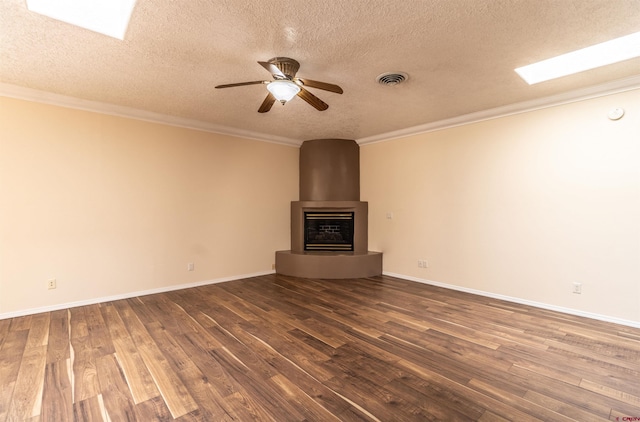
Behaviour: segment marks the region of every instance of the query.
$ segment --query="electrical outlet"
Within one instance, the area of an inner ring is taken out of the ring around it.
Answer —
[[[423,268],[423,265],[422,260],[418,260],[418,266],[419,268]]]
[[[575,294],[581,294],[582,292],[582,283],[576,282],[573,283],[573,288],[572,292]]]
[[[56,289],[57,285],[56,279],[51,279],[47,281],[47,288],[50,289]]]
[[[194,263],[188,263],[187,266],[187,270],[190,271],[194,271]]]
[[[427,260],[423,260],[422,263],[422,267],[424,268],[428,268],[429,266],[429,264]]]

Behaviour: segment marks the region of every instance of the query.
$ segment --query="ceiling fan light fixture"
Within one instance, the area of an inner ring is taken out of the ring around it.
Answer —
[[[300,91],[300,87],[295,83],[289,80],[276,80],[267,84],[267,90],[279,101],[283,104],[290,100],[297,95]]]

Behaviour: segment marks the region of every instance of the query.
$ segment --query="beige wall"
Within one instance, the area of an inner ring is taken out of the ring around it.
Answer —
[[[298,196],[298,148],[285,146],[5,98],[0,99],[0,315],[31,309],[204,281],[271,271],[275,250],[289,249],[289,206]],[[57,278],[57,290],[46,290],[46,281]],[[187,272],[188,262],[195,262],[195,272]]]
[[[275,250],[289,249],[289,206],[298,196],[298,149],[290,147],[0,97],[0,316],[40,308],[180,285],[270,271]],[[640,323],[640,90],[361,147],[361,198],[369,203],[369,249],[384,251],[384,272],[618,318]],[[613,123],[605,115],[614,107],[626,108],[626,117]],[[583,283],[582,295],[570,293],[574,280]],[[56,277],[59,288],[47,291],[46,280]],[[418,258],[430,261],[427,269],[417,268]],[[186,272],[187,262],[195,262],[195,272]],[[259,214],[249,221],[257,202]]]
[[[640,323],[640,89],[629,92],[370,145],[361,146],[361,199],[369,202],[369,249],[384,251],[384,272],[581,311]],[[610,121],[606,114],[614,107],[626,108],[626,115],[620,121]],[[582,295],[572,294],[572,282],[582,282]],[[427,259],[430,265],[427,269],[418,268],[418,259]],[[393,212],[393,219],[386,219],[386,212]]]

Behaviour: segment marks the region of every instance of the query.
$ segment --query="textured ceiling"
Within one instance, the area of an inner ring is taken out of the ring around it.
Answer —
[[[527,64],[610,39],[640,31],[640,0],[407,0],[396,2],[373,0],[248,1],[244,0],[138,0],[124,42],[26,11],[25,0],[0,0],[0,82],[7,84],[203,122],[214,125],[299,141],[320,138],[362,139],[488,109],[528,101],[640,75],[640,58],[529,87],[512,69]],[[297,97],[283,107],[276,103],[268,114],[256,113],[267,92],[264,84],[214,90],[215,85],[272,78],[257,62],[277,56],[292,57],[301,63],[297,76],[337,84],[344,88],[344,95],[308,88],[331,106],[321,113]],[[409,73],[409,81],[397,86],[382,86],[375,81],[377,75],[394,70]]]

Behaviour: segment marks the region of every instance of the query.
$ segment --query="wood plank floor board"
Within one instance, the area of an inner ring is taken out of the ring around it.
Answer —
[[[107,326],[102,315],[101,308],[107,305],[105,304],[95,304],[82,307],[84,310],[84,317],[86,321],[87,330],[91,340],[91,344],[95,359],[104,356],[115,353],[115,349]]]
[[[520,361],[509,370],[510,373],[518,373],[531,382],[530,389],[548,395],[579,407],[595,408],[594,413],[600,414],[599,406],[608,408],[615,407],[626,410],[628,414],[634,414],[636,406],[630,406],[625,403],[611,398],[604,394],[591,394],[590,389],[584,387],[585,377],[594,379],[594,374],[588,372],[588,365],[574,366],[573,375],[579,377],[578,388],[568,388],[569,385],[575,386],[576,378],[571,378],[570,382],[566,382],[565,370],[577,361],[568,358],[565,362],[560,358],[544,360],[534,364],[535,369],[526,368],[525,361]],[[636,388],[638,378],[629,378],[625,381],[617,381],[615,385],[619,388],[608,387],[612,390],[631,390]],[[612,378],[600,377],[601,383],[595,383],[591,381],[589,385],[599,385],[604,389],[606,385],[611,385]],[[562,381],[564,388],[557,388],[554,383]],[[600,371],[599,365],[596,363],[591,366]],[[612,371],[610,377],[615,377]]]
[[[47,363],[55,362],[68,359],[70,358],[70,347],[69,336],[70,332],[69,321],[69,310],[58,310],[50,313],[49,324],[49,335],[47,343]]]
[[[45,313],[41,314],[33,315],[32,321],[33,322],[29,330],[28,338],[27,343],[25,346],[27,348],[43,346],[48,346],[50,324],[49,313]]]
[[[532,391],[528,391],[524,397],[527,400],[566,416],[573,420],[582,421],[608,421],[610,414],[610,408],[600,414],[593,412],[591,408],[588,410],[548,396]]]
[[[409,342],[416,346],[437,354],[442,355],[443,359],[451,359],[455,361],[462,361],[462,366],[466,362],[473,361],[474,365],[489,361],[491,369],[506,370],[513,364],[508,360],[503,358],[504,356],[492,349],[467,340],[466,336],[457,337],[446,333],[441,332],[436,329],[430,329],[424,332],[418,331],[410,327],[404,327],[395,323],[389,323],[384,326],[387,334],[399,339]]]
[[[305,279],[276,275],[268,275],[4,320],[0,320],[0,422],[64,420],[87,421],[307,421],[324,420],[357,421],[472,421],[590,421],[640,418],[640,330],[385,276],[340,280]]]
[[[8,336],[11,324],[11,319],[4,319],[0,320],[0,349],[1,351],[5,340]]]
[[[18,331],[29,330],[31,327],[31,321],[33,317],[32,315],[26,315],[28,316],[23,316],[10,319],[10,326],[9,331]]]
[[[640,375],[640,361],[634,357],[628,358],[621,358],[616,356],[612,356],[600,353],[588,346],[577,346],[563,342],[553,341],[548,340],[545,342],[549,347],[549,352],[578,358],[588,363],[599,362],[611,368],[618,368],[622,372],[636,375]]]
[[[133,398],[131,394],[130,388],[114,354],[99,357],[96,362],[101,391],[101,395],[103,399],[106,414],[109,419],[113,421],[138,421]],[[151,420],[151,415],[146,416]]]
[[[171,324],[167,327],[162,328],[168,332],[174,330],[177,334],[176,339],[183,338],[188,340],[180,343],[184,349],[185,355],[190,357],[194,363],[193,371],[202,371],[202,375],[199,380],[207,385],[203,388],[196,388],[203,385],[196,383],[194,389],[196,398],[205,395],[214,401],[199,401],[205,410],[202,414],[221,413],[215,407],[219,406],[223,409],[222,420],[229,418],[233,419],[246,420],[252,417],[257,408],[251,399],[246,400],[247,393],[231,376],[216,359],[212,359],[220,349],[226,348],[224,344],[219,341],[204,326],[197,330],[181,330]],[[217,323],[208,324],[208,328],[227,338]],[[156,315],[161,323],[167,319],[160,315]],[[158,331],[152,330],[152,334],[160,335]],[[197,319],[202,319],[203,315],[200,313]],[[203,319],[210,322],[211,320]]]
[[[45,370],[41,411],[42,420],[47,421],[69,421],[73,419],[73,404],[71,383],[69,377],[68,360],[59,360],[46,364]]]
[[[134,341],[117,311],[116,306],[112,304],[102,308],[103,315],[110,332],[111,339],[115,350],[115,357],[125,377],[135,403],[140,403],[160,395],[154,380],[141,355],[141,350],[137,349]]]
[[[483,394],[493,398],[518,410],[546,421],[561,421],[568,422],[574,419],[556,412],[555,409],[542,406],[526,399],[524,395],[514,394],[508,390],[497,387],[484,380],[474,379],[468,383],[471,388]]]
[[[162,397],[158,396],[136,404],[134,406],[138,421],[154,420],[159,421],[167,421],[178,420],[173,418],[170,410],[167,404]],[[194,420],[191,415],[187,417],[188,413],[181,416],[186,416],[185,420]]]
[[[42,405],[42,399],[47,353],[47,346],[27,348],[21,356],[21,362],[19,372],[14,386],[7,416],[7,421],[19,421],[39,415]]]
[[[403,403],[398,400],[396,396],[379,385],[372,384],[366,380],[358,380],[346,373],[340,372],[336,369],[337,375],[324,382],[328,387],[334,391],[339,391],[341,396],[345,397],[348,402],[369,417],[367,420],[384,420],[375,415],[395,415],[396,420],[406,420],[412,416],[400,413],[400,407]]]
[[[386,313],[369,307],[369,308],[359,305],[349,304],[349,302],[332,297],[316,303],[316,308],[323,311],[325,315],[332,317],[339,311],[348,312],[357,322],[349,327],[355,327],[360,328],[360,321],[364,321],[366,325],[364,327],[372,325],[377,327],[391,320],[390,316]],[[375,333],[374,333],[374,335],[380,335]]]
[[[105,422],[105,416],[103,413],[103,408],[98,395],[79,401],[74,402],[73,407],[73,422]]]
[[[385,348],[385,344],[381,336],[370,336],[358,330],[351,328],[345,331],[352,338],[351,342],[342,347],[347,347],[358,350],[362,353],[374,356],[378,359],[385,361],[394,366],[402,359],[402,357]]]
[[[452,365],[451,362],[443,362],[442,355],[430,352],[420,347],[388,334],[386,334],[379,339],[378,347],[382,349],[388,350],[396,354],[402,359],[427,368],[436,368],[445,373],[447,377],[459,383],[464,384],[468,383],[473,375],[468,372],[468,367],[460,367],[456,365]],[[477,371],[482,368],[476,368]]]
[[[139,300],[133,299],[129,299],[128,303],[143,324],[147,324],[161,320],[164,327],[169,331],[175,333],[198,332],[202,330],[201,325],[195,320],[193,316],[187,312],[175,298],[179,298],[178,292],[170,292],[166,295],[153,295],[147,296]]]
[[[595,358],[591,356],[588,350],[583,350],[579,351],[562,348],[551,347],[548,352],[550,356],[552,356],[560,361],[569,362],[576,368],[576,373],[580,374],[583,378],[587,377],[607,383],[615,379],[626,380],[635,380],[640,379],[640,371],[628,366],[633,366],[633,364],[623,364],[619,361],[613,362],[606,358]],[[629,388],[631,388],[636,391],[637,384]]]
[[[288,401],[295,403],[295,407],[300,410],[306,420],[315,421],[337,421],[341,420],[335,415],[343,411],[336,412],[336,409],[329,409],[324,406],[325,403],[318,401],[318,396],[312,397],[306,391],[297,386],[297,382],[291,381],[288,377],[281,375],[277,375],[272,378],[273,382],[277,384],[286,396]]]
[[[70,328],[69,336],[71,340],[78,337],[87,337],[89,334],[88,319],[86,315],[86,307],[77,307],[75,308],[70,308],[68,313],[69,319],[69,330]]]
[[[126,300],[114,302],[114,305],[133,341],[154,381],[156,386],[174,418],[180,417],[197,409],[197,405],[182,382],[171,367],[160,348],[131,308]]]
[[[436,369],[427,368],[409,361],[401,360],[399,365],[416,376],[415,378],[406,378],[404,382],[410,382],[414,379],[418,382],[416,387],[420,392],[424,387],[421,385],[435,385],[439,388],[444,389],[467,399],[478,405],[490,410],[492,413],[501,418],[512,421],[540,421],[545,420],[529,414],[471,387],[466,383],[459,383],[442,374]],[[483,416],[487,414],[486,411]]]
[[[216,293],[216,297],[223,301],[225,307],[239,318],[249,323],[260,320],[268,313],[274,309],[266,311],[262,308],[254,305],[250,302],[246,302],[243,297],[238,296],[239,293],[235,294],[230,293],[221,286],[220,290]],[[291,313],[295,316],[293,312]]]
[[[480,422],[510,422],[509,419],[504,418],[488,410],[484,412],[482,416],[477,420]]]
[[[368,379],[373,382],[383,383],[384,384],[390,382],[394,379],[402,378],[407,373],[402,369],[395,365],[396,360],[387,360],[382,356],[376,355],[370,350],[364,350],[364,347],[359,347],[357,343],[353,342],[337,348],[330,361],[323,362],[325,366],[329,366],[334,362],[342,363],[346,366],[348,371],[352,371]]]
[[[12,331],[6,330],[0,350],[0,421],[6,420],[12,400],[13,395],[21,364],[28,338],[28,330]]]
[[[91,343],[91,336],[87,335],[83,337],[72,337],[70,340],[74,358],[72,363],[73,387],[73,397],[74,401],[82,401],[96,396],[101,393],[97,375],[96,360],[96,355]]]
[[[268,303],[273,299],[273,292],[266,294],[260,290],[258,290],[252,287],[252,283],[247,283],[247,285],[241,286],[237,286],[232,290],[234,295],[246,304],[251,306],[254,309],[259,309],[261,314],[267,313],[275,308]],[[224,289],[224,284],[219,285],[226,293],[231,293]]]
[[[629,405],[629,408],[635,408],[640,407],[640,398],[636,395],[598,383],[584,378],[580,384],[580,387],[586,390],[594,392],[624,403],[625,404]]]
[[[557,379],[562,377],[556,377],[558,372],[549,370],[545,371],[547,375],[541,375],[535,372],[521,369],[514,365],[506,371],[501,370],[496,372],[480,374],[483,379],[491,379],[491,384],[495,386],[501,383],[510,383],[504,390],[515,391],[518,389],[521,391],[536,391],[561,397],[567,401],[573,401],[573,398],[578,397],[581,403],[590,396],[583,388],[579,388],[579,384],[584,380],[576,377],[572,378],[572,384],[568,384]],[[594,403],[598,401],[596,397],[591,397],[588,403]],[[506,361],[510,359],[507,353]],[[632,381],[626,384],[631,385]]]
[[[223,409],[225,414],[234,420],[250,420],[252,415],[243,402],[238,400],[241,394],[236,395],[239,391],[244,392],[240,385],[234,380],[217,360],[213,359],[210,353],[210,349],[204,350],[200,347],[191,334],[183,334],[176,338],[185,352],[194,363],[194,368],[188,368],[182,371],[193,372],[195,387],[193,391],[193,396],[207,412],[217,414],[219,407]]]
[[[0,386],[0,421],[4,421],[8,419],[7,418],[13,395],[15,385],[15,381],[4,381]]]
[[[530,383],[531,387],[524,396],[525,398],[534,397],[543,404],[548,400],[550,402],[554,400],[565,404],[568,409],[575,409],[587,411],[595,417],[602,417],[606,418],[609,414],[614,404],[615,400],[599,394],[587,391],[578,385],[571,384],[567,384],[548,376],[544,376],[537,373],[515,367],[510,370],[511,373],[519,375]],[[617,408],[631,410],[630,408],[623,403],[617,403]]]
[[[256,348],[260,349],[261,356],[280,373],[286,374],[293,370],[292,367],[298,368],[316,379],[325,380],[333,376],[321,368],[320,363],[327,361],[331,357],[301,341],[296,341],[296,337],[288,332],[275,332],[271,330],[261,329],[261,327],[256,327],[246,331],[252,337],[245,337],[245,342],[249,345],[256,345]]]
[[[519,358],[513,355],[510,355],[514,364],[509,369],[509,371],[527,371],[527,373],[532,373],[562,382],[566,384],[578,386],[582,379],[583,378],[573,372],[569,372],[565,370],[551,368],[545,364]]]
[[[137,346],[141,356],[154,381],[157,388],[174,418],[180,417],[197,409],[198,407],[188,390],[173,370],[162,353],[155,344],[140,344]]]
[[[316,350],[320,353],[327,356],[331,356],[334,352],[335,348],[328,344],[315,337],[307,332],[299,329],[295,328],[288,331],[291,336],[298,339],[311,348]]]
[[[190,393],[197,406],[203,419],[213,421],[238,419],[231,408],[226,405],[224,398],[218,389],[213,385],[196,364],[179,345],[178,341],[174,339],[161,327],[158,326],[149,330],[154,340],[163,351],[165,351],[165,355],[170,364]]]
[[[457,420],[461,421],[478,420],[486,410],[485,408],[476,404],[457,395],[452,391],[446,389],[420,382],[412,376],[405,376],[401,379],[397,379],[393,380],[388,384],[385,387],[399,396],[406,397],[418,408],[423,409],[431,417],[424,417],[428,419],[443,421],[452,421]],[[414,378],[412,383],[410,378]]]
[[[248,367],[235,355],[225,350],[214,350],[211,355],[219,362],[220,362],[230,375],[242,388],[247,393],[239,392],[246,400],[251,396],[251,401],[255,403],[253,409],[260,408],[276,420],[303,420],[301,413],[283,398],[282,391],[275,387],[274,383],[267,382],[268,380],[263,378],[264,373],[260,367],[260,372],[256,373]]]

